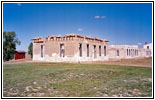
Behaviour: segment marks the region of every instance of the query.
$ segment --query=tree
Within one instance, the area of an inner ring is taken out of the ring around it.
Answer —
[[[32,59],[33,55],[33,45],[32,41],[29,45],[28,50],[28,54],[30,54]]]
[[[21,43],[16,36],[16,33],[14,32],[3,32],[3,60],[6,61],[7,61],[14,58],[14,53],[16,49],[16,44],[20,45]]]

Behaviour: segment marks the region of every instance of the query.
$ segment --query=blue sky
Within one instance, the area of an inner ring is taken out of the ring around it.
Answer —
[[[86,35],[92,37],[98,37],[103,39],[107,39],[110,41],[109,44],[120,44],[118,45],[125,44],[132,45],[137,43],[152,42],[152,3],[3,3],[3,31],[15,31],[18,37],[21,42],[21,45],[17,45],[17,50],[23,50],[28,51],[28,46],[32,38],[40,36],[44,38],[49,35],[60,35],[64,36],[65,34],[72,33],[77,33],[82,35]]]

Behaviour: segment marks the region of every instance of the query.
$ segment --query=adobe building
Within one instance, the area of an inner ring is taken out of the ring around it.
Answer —
[[[138,57],[138,55],[139,49],[137,45],[110,45],[109,48],[108,52],[109,50],[109,58],[114,59],[128,59]]]
[[[107,52],[108,48],[108,41],[106,40],[101,39],[97,38],[92,38],[85,36],[84,37],[80,35],[76,34],[68,34],[63,37],[59,36],[48,36],[44,39],[40,37],[33,39],[33,60],[47,61],[56,62],[65,62],[63,61],[70,62],[74,62],[89,61],[106,60],[108,60]]]
[[[149,45],[146,41],[145,43],[146,44],[142,47],[147,50],[146,54],[149,56],[152,55],[152,43],[149,43]]]
[[[45,61],[52,62],[72,62],[91,61],[105,61],[109,60],[128,59],[144,57],[148,57],[152,56],[152,48],[150,44],[145,46],[145,44],[143,48],[138,48],[138,45],[108,45],[108,40],[96,38],[91,38],[87,36],[82,36],[78,34],[73,34],[67,34],[63,37],[61,36],[48,36],[44,39],[40,37],[34,38],[33,41],[33,60]]]
[[[125,59],[139,58],[146,57],[151,57],[152,55],[151,54],[152,50],[151,49],[153,48],[147,48],[147,49],[143,47],[144,48],[138,48],[138,45],[110,45],[108,51],[109,56],[109,60]]]

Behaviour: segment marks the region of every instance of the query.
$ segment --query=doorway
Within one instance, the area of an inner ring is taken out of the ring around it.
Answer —
[[[65,55],[64,44],[60,44],[60,57],[65,57]]]
[[[94,45],[94,58],[97,58],[96,53],[96,45]]]

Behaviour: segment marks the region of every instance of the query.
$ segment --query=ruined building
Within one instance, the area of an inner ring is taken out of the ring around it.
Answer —
[[[138,48],[138,46],[136,45],[108,45],[108,40],[105,40],[97,38],[91,38],[87,36],[84,36],[84,37],[78,34],[68,34],[63,37],[61,36],[48,36],[44,39],[40,37],[34,38],[33,41],[33,60],[45,61],[56,62],[72,62],[91,61],[105,61],[113,59],[113,60],[122,59],[129,59],[141,57],[148,57],[152,55],[152,52],[151,48],[144,46],[144,48]]]
[[[97,38],[92,38],[85,36],[84,37],[80,35],[76,34],[68,34],[63,37],[59,36],[48,36],[44,39],[40,38],[42,37],[38,37],[34,39],[33,40],[33,60],[51,61],[56,62],[61,62],[66,61],[71,62],[88,61],[104,60],[108,60],[107,54],[108,46],[108,41],[106,40],[101,39]]]
[[[108,48],[109,55],[109,59],[117,60],[118,59],[130,59],[135,58],[150,57],[151,56],[151,52],[152,52],[150,47],[150,49],[142,48],[138,48],[138,45],[109,45],[109,50]]]

